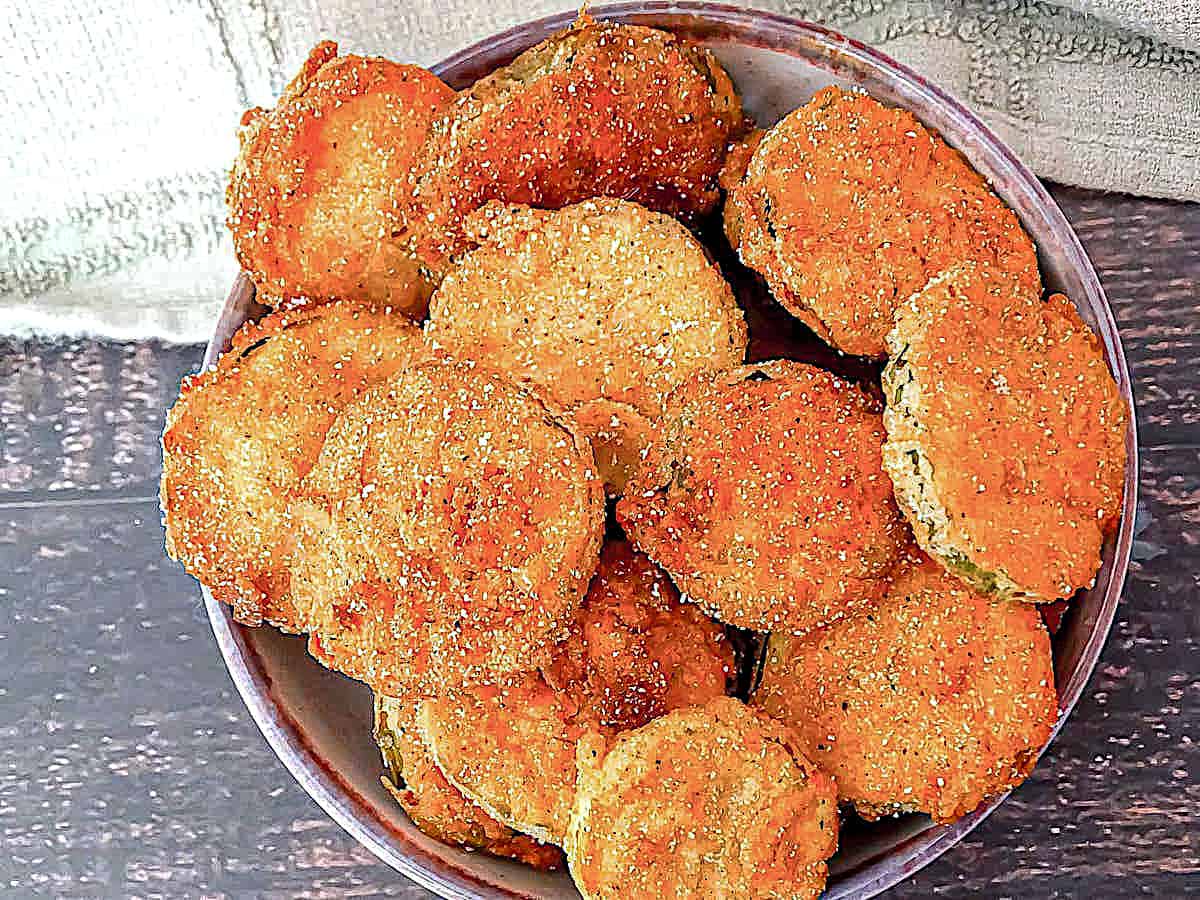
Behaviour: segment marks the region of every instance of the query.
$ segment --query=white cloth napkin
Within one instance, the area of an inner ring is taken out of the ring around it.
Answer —
[[[205,340],[237,268],[223,226],[223,187],[241,109],[271,103],[317,39],[338,39],[342,49],[428,65],[497,30],[577,4],[552,0],[200,0],[165,5],[157,0],[9,0],[0,11],[0,116],[0,334],[73,334],[195,342]],[[876,46],[927,75],[979,112],[1038,174],[1060,182],[1155,196],[1200,199],[1200,5],[1192,0],[1060,0],[1060,5],[1015,0],[759,0],[755,5],[827,24]]]

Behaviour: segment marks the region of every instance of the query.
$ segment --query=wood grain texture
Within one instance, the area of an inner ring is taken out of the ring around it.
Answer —
[[[0,854],[0,883],[18,897],[33,892],[55,895],[321,896],[406,887],[402,879],[385,871],[301,792],[256,730],[224,670],[193,581],[162,555],[158,508],[155,502],[64,505],[0,511],[0,571],[4,571],[4,602],[0,622],[0,818],[5,853]]]
[[[181,377],[200,363],[202,348],[148,342],[125,344],[80,340],[56,344],[8,340],[0,348],[0,426],[4,431],[0,450],[0,499],[12,494],[26,498],[81,495],[150,496],[156,494],[161,457],[159,439],[165,412],[177,394]]]
[[[0,894],[7,896],[427,896],[355,844],[305,796],[257,733],[220,662],[194,583],[163,555],[157,502],[158,432],[180,377],[200,360],[200,347],[81,342],[0,342],[0,829]],[[966,841],[888,894],[892,897],[1181,897],[1200,893],[1200,391],[1200,207],[1056,188],[1054,193],[1086,244],[1116,311],[1135,381],[1143,459],[1135,557],[1117,622],[1087,694],[1032,778]]]

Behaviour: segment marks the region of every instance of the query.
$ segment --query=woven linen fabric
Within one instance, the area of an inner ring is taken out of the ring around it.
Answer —
[[[206,341],[237,268],[224,226],[223,189],[243,108],[270,104],[317,40],[338,39],[342,49],[428,65],[483,37],[529,19],[571,8],[573,4],[540,0],[185,0],[167,5],[156,0],[9,0],[0,11],[0,114],[0,334],[60,334],[192,342]],[[752,5],[823,23],[867,42],[925,74],[980,114],[1039,175],[1058,182],[1154,196],[1200,199],[1200,4],[1190,0],[1063,0],[1058,4],[1005,0],[760,0]]]

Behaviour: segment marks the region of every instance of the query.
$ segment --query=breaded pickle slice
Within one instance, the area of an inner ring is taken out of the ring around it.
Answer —
[[[708,52],[662,30],[593,20],[585,14],[571,27],[521,54],[513,63],[482,78],[460,96],[435,125],[417,163],[417,183],[408,214],[411,237],[423,260],[438,269],[467,246],[463,217],[491,199],[553,209],[594,197],[623,197],[659,211],[688,218],[711,212],[718,199],[717,181],[729,138],[742,128],[741,105],[728,76]]]
[[[734,898],[818,898],[826,883],[828,858],[836,851],[838,831],[837,791],[833,780],[806,757],[791,730],[731,698],[719,698],[702,705],[675,711],[620,736],[605,754],[603,742],[585,741],[580,752],[581,777],[566,842],[569,867],[578,888],[587,900],[652,900],[663,897]]]
[[[374,736],[389,772],[382,779],[385,786],[421,831],[442,842],[484,851],[493,855],[512,858],[541,870],[562,868],[563,858],[560,850],[514,830],[493,819],[482,808],[468,800],[448,782],[423,743],[415,724],[415,701],[376,695]]]
[[[431,289],[413,254],[391,235],[397,230],[397,205],[415,158],[435,117],[450,103],[455,93],[428,70],[383,59],[337,55],[337,44],[326,40],[316,46],[273,110],[250,109],[243,118],[240,153],[234,165],[227,190],[228,220],[239,262],[265,296],[324,301],[332,298],[388,305],[417,316],[422,315]]]
[[[984,593],[1038,602],[1062,599],[1094,582],[1103,542],[1121,513],[1128,411],[1104,359],[1100,344],[1066,296],[1054,295],[1044,301],[1030,287],[995,270],[965,264],[947,272],[897,311],[896,324],[888,338],[892,358],[884,372],[886,441],[882,455],[898,500],[922,548]]]
[[[910,539],[880,461],[884,432],[878,401],[854,384],[807,364],[780,360],[699,375],[673,394],[659,432],[616,509],[617,517],[637,547],[668,571],[685,596],[725,622],[750,629],[803,631],[835,619],[883,595],[894,562]]]
[[[1049,636],[1036,609],[1028,604],[984,597],[924,555],[915,551],[903,562],[887,595],[869,609],[801,637],[772,635],[762,678],[752,703],[794,729],[807,756],[836,778],[840,797],[868,819],[903,811],[924,811],[940,822],[948,822],[975,809],[981,802],[1021,783],[1030,774],[1058,716]]]
[[[337,413],[367,389],[425,354],[421,332],[407,317],[340,301],[308,310],[282,311],[243,326],[213,368],[183,380],[180,397],[168,414],[164,433],[161,495],[168,552],[248,625],[267,621],[291,632],[301,629],[291,598],[291,561],[295,532],[289,510],[290,495],[314,464]]]
[[[767,131],[755,148],[745,173],[725,206],[726,231],[743,262],[763,275],[776,299],[824,340],[847,353],[882,358],[895,309],[946,267],[971,259],[1013,273],[1030,291],[1041,291],[1035,247],[1014,214],[963,157],[906,110],[886,107],[867,95],[830,86]]]
[[[588,444],[558,412],[493,370],[450,358],[439,358],[406,369],[343,410],[293,508],[299,546],[294,597],[313,654],[322,662],[392,697],[509,676],[542,663],[572,622],[596,564],[604,518],[604,497]]]
[[[426,333],[433,346],[474,357],[547,394],[570,412],[592,441],[609,493],[620,494],[672,389],[697,372],[727,368],[743,362],[748,337],[744,319],[730,288],[697,240],[675,219],[626,201],[599,199],[549,211],[491,203],[467,218],[467,229],[477,244],[445,278],[432,299]]]

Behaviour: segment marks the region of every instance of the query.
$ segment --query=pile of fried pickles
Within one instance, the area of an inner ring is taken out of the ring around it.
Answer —
[[[984,178],[913,113],[831,86],[764,131],[743,110],[736,85],[710,52],[666,31],[581,18],[458,93],[425,69],[318,45],[273,108],[246,112],[226,198],[237,258],[269,313],[243,326],[214,366],[186,379],[163,432],[162,504],[169,552],[242,622],[304,635],[316,660],[372,688],[386,784],[417,827],[439,841],[569,873],[585,898],[814,898],[823,891],[844,815],[870,820],[916,811],[948,823],[1027,778],[1059,717],[1050,638],[1042,614],[1092,585],[1123,502],[1127,410],[1095,337],[1066,296],[1044,292],[1034,243]],[[868,378],[849,378],[783,353],[771,334],[748,329],[743,297],[726,277],[750,283],[840,357],[860,357]]]

